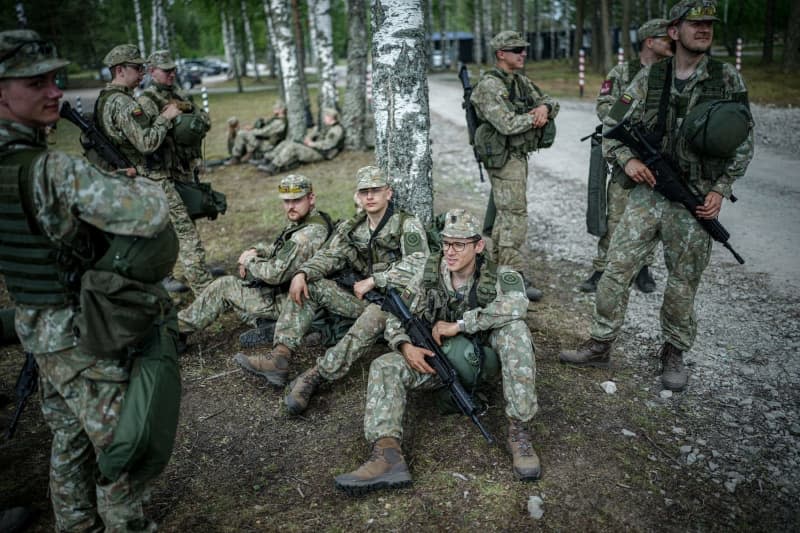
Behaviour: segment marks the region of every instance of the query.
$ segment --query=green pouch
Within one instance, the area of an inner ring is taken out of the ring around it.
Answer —
[[[591,235],[602,237],[607,233],[607,195],[606,186],[608,167],[602,153],[601,142],[592,137],[591,142],[590,163],[587,190],[587,203],[586,218],[587,232]]]
[[[461,334],[456,336],[445,339],[442,345],[442,350],[456,371],[459,381],[467,392],[471,391],[474,385],[479,386],[493,383],[498,377],[500,373],[500,364],[496,352],[489,346],[480,345],[483,352],[483,364],[481,365],[481,354],[476,340]],[[460,412],[451,397],[448,388],[442,388],[437,391],[436,403],[441,414],[454,414]]]
[[[164,320],[152,325],[145,340],[137,347],[132,365],[129,385],[123,399],[119,421],[114,431],[113,441],[98,454],[98,467],[103,477],[111,481],[117,480],[123,473],[128,472],[133,483],[142,485],[159,475],[168,463],[173,447],[178,423],[181,393],[181,381],[176,349],[176,340],[178,335],[177,316],[173,309]]]
[[[541,138],[538,144],[538,149],[547,148],[551,147],[555,141],[556,135],[556,127],[554,119],[549,119],[545,125],[541,130]]]
[[[474,147],[478,155],[486,168],[500,168],[504,166],[509,156],[508,143],[508,138],[500,133],[488,123],[483,123],[476,130],[474,141]]]
[[[192,181],[175,181],[174,184],[177,191],[180,195],[187,209],[188,214],[192,220],[205,217],[212,220],[216,219],[219,214],[225,214],[227,207],[226,197],[223,193],[214,190],[209,183]]]

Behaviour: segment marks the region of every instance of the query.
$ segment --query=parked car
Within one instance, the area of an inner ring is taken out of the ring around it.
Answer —
[[[199,70],[191,69],[179,68],[177,72],[176,82],[182,89],[187,90],[202,84],[203,73],[202,75]]]

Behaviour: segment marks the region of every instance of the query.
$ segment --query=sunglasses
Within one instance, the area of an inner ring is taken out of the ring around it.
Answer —
[[[509,48],[505,49],[501,49],[501,51],[506,52],[510,52],[516,54],[520,54],[525,51],[526,48],[524,46],[521,46],[517,47]]]
[[[28,56],[41,57],[48,57],[57,58],[56,47],[52,43],[45,41],[38,40],[34,41],[26,41],[19,44],[0,58],[0,64],[11,58],[21,53]]]

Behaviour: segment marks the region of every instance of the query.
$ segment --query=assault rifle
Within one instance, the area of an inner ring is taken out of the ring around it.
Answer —
[[[681,180],[680,173],[671,162],[653,146],[640,125],[630,124],[629,119],[625,119],[603,135],[606,138],[618,140],[634,151],[647,167],[652,171],[656,178],[655,190],[671,201],[680,202],[693,215],[703,228],[715,241],[719,242],[732,253],[739,264],[744,264],[744,260],[733,248],[728,241],[730,237],[729,233],[716,218],[712,219],[699,218],[695,210],[704,204],[704,200],[691,191]]]
[[[481,162],[480,158],[474,145],[474,139],[476,130],[478,126],[478,118],[474,107],[471,102],[471,94],[473,89],[470,82],[469,73],[465,64],[461,64],[458,76],[462,83],[464,92],[462,106],[465,111],[467,125],[470,145],[473,146],[473,153],[479,169],[480,181],[484,181]]]
[[[12,439],[17,426],[28,399],[37,389],[38,375],[38,367],[32,352],[26,352],[26,359],[15,384],[15,393],[17,401],[16,408],[10,424],[7,430],[7,439]]]
[[[93,149],[98,155],[102,159],[116,169],[123,169],[135,167],[93,122],[88,121],[67,102],[65,100],[60,109],[60,116],[76,125],[82,131],[81,141],[81,145],[87,152]]]
[[[365,278],[358,276],[353,270],[344,270],[332,279],[341,287],[352,292],[355,283]],[[375,290],[370,290],[364,296],[365,300],[371,303],[382,305],[385,297]]]
[[[494,439],[477,417],[478,410],[472,398],[466,391],[460,382],[455,369],[432,337],[430,324],[423,319],[413,316],[395,288],[389,287],[382,306],[383,310],[392,314],[400,320],[413,345],[430,350],[435,355],[426,357],[439,378],[448,389],[453,400],[463,414],[469,417],[478,428],[489,444],[494,444]]]

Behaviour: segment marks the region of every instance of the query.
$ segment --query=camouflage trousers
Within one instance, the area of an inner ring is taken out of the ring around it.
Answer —
[[[246,153],[251,153],[258,152],[262,153],[269,152],[276,147],[266,139],[259,139],[252,131],[240,130],[237,134],[234,140],[231,155],[238,157],[242,156]]]
[[[669,201],[643,184],[638,184],[631,192],[627,207],[611,239],[607,266],[597,288],[594,319],[590,335],[597,340],[606,341],[616,338],[625,318],[630,286],[636,274],[660,240],[663,244],[665,261],[668,275],[660,317],[664,339],[683,351],[689,350],[694,342],[697,327],[694,311],[695,295],[703,273],[709,262],[712,242],[710,237],[684,206]]]
[[[43,417],[53,432],[49,489],[58,531],[104,530],[109,532],[139,530],[145,530],[156,527],[143,516],[142,503],[144,487],[131,484],[127,472],[114,482],[104,482],[97,478],[96,454],[112,442],[129,379],[129,368],[115,359],[99,359],[86,355],[76,348],[36,355],[39,371],[39,382]]]
[[[407,364],[403,355],[397,352],[390,352],[374,360],[370,366],[364,424],[365,437],[369,443],[383,437],[393,437],[402,440],[403,433],[402,422],[405,410],[407,392],[411,390],[433,390],[443,386],[440,379],[434,374],[419,373]],[[523,321],[515,320],[490,332],[489,343],[497,353],[501,363],[503,393],[506,404],[505,411],[508,418],[526,422],[532,419],[538,410],[538,404],[535,385],[535,363],[534,348],[529,329]]]
[[[269,287],[257,288],[246,286],[244,281],[236,276],[228,275],[216,279],[197,296],[190,306],[178,312],[179,330],[183,333],[190,333],[204,329],[212,324],[226,311],[232,311],[236,313],[242,322],[254,326],[259,318],[274,320],[278,318],[286,298],[285,294],[275,294],[273,289]]]
[[[175,277],[179,277],[179,271],[182,266],[183,276],[196,296],[214,280],[206,266],[204,249],[196,226],[189,216],[184,203],[176,189],[172,180],[163,178],[160,182],[167,196],[170,209],[170,218],[178,236],[180,249],[176,268]]]
[[[297,163],[302,164],[321,161],[325,159],[321,153],[316,150],[301,143],[287,141],[278,146],[272,158],[272,162],[275,167],[282,168],[290,166]]]
[[[610,179],[607,189],[607,230],[604,236],[599,239],[596,256],[593,260],[593,267],[594,271],[603,272],[606,265],[609,245],[614,231],[623,215],[629,197],[630,189],[625,189],[613,179]],[[644,264],[649,266],[654,263],[654,254],[652,251],[646,258]]]
[[[498,265],[505,265],[523,274],[526,263],[523,258],[523,252],[526,247],[526,239],[528,222],[527,211],[527,178],[528,166],[526,156],[515,156],[511,155],[504,166],[498,169],[489,169],[492,192],[497,213],[492,232],[492,256]]]

